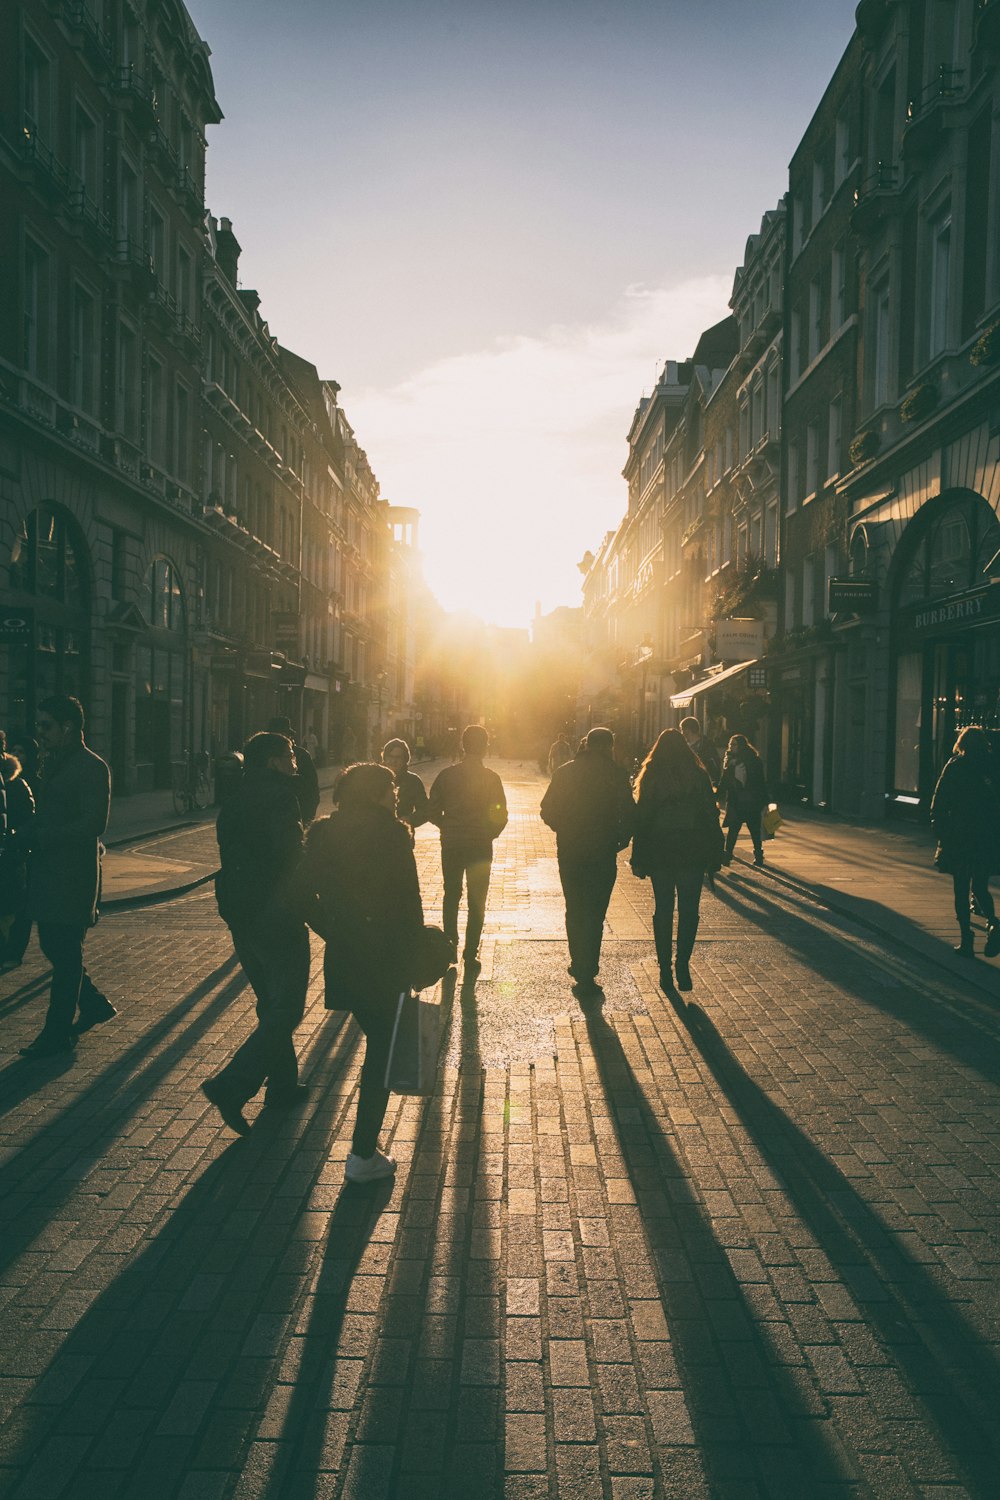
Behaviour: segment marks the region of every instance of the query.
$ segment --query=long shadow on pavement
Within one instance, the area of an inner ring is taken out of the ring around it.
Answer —
[[[926,1268],[912,1257],[891,1230],[838,1169],[745,1071],[703,1009],[691,1004],[681,1012],[682,1021],[720,1088],[740,1113],[741,1120],[823,1250],[856,1293],[866,1320],[885,1349],[901,1368],[951,1458],[966,1469],[970,1492],[987,1500],[996,1496],[1000,1459],[1000,1438],[995,1421],[1000,1395],[1000,1367],[995,1354],[943,1294]]]
[[[303,1328],[306,1347],[318,1351],[300,1367],[280,1426],[280,1438],[291,1456],[262,1493],[270,1500],[295,1500],[343,1467],[343,1497],[373,1497],[396,1493],[436,1500],[442,1493],[441,1470],[451,1376],[438,1326],[426,1330],[424,1314],[431,1301],[445,1222],[441,1212],[445,1148],[450,1132],[450,1103],[439,1086],[422,1111],[411,1171],[404,1184],[392,1182],[372,1188],[345,1187],[337,1202]],[[400,1222],[390,1241],[383,1234],[377,1249],[369,1243],[394,1191],[401,1195]],[[443,1024],[447,1027],[454,995],[454,973],[442,983]],[[449,1320],[451,1277],[445,1277],[446,1294],[433,1308]],[[385,1262],[392,1257],[391,1271],[385,1279]]]
[[[787,1368],[775,1363],[760,1335],[742,1289],[720,1247],[710,1221],[689,1182],[688,1171],[662,1127],[632,1069],[617,1032],[597,1007],[585,1012],[587,1033],[611,1120],[642,1219],[648,1257],[657,1270],[657,1284],[694,1436],[694,1448],[679,1437],[659,1452],[664,1494],[688,1497],[735,1493],[739,1481],[757,1480],[767,1496],[804,1496],[820,1482],[844,1478],[835,1436],[817,1419],[827,1413]],[[642,1206],[662,1194],[656,1222]],[[674,1434],[684,1427],[674,1408],[668,1426]]]
[[[896,974],[884,972],[877,960],[862,968],[858,961],[858,949],[852,946],[854,935],[849,929],[830,928],[828,915],[823,913],[823,926],[790,910],[784,895],[781,900],[768,896],[757,883],[748,879],[737,886],[716,879],[715,894],[719,902],[792,951],[796,960],[842,993],[888,1015],[919,1034],[992,1083],[1000,1084],[1000,1040],[983,1022],[981,1009],[968,1016],[960,1009],[962,1002],[951,992],[947,1006],[930,998],[920,985],[924,978],[912,960],[902,956],[895,960]],[[914,988],[899,982],[899,969],[911,971]],[[844,965],[845,947],[854,957],[854,965]],[[960,983],[956,978],[950,988],[955,991]]]
[[[180,1201],[159,1233],[75,1319],[70,1331],[35,1334],[37,1383],[20,1414],[7,1461],[23,1469],[17,1499],[51,1500],[71,1488],[73,1496],[143,1496],[145,1500],[175,1500],[193,1469],[193,1493],[217,1493],[221,1470],[228,1490],[248,1465],[252,1430],[276,1383],[291,1321],[303,1294],[298,1226],[322,1166],[302,1173],[299,1159],[324,1161],[334,1118],[344,1103],[330,1088],[309,1115],[255,1128],[249,1137],[232,1141]],[[348,1068],[358,1040],[340,1023],[324,1029],[311,1048],[313,1061],[341,1041],[327,1081],[332,1082]],[[280,1461],[287,1453],[274,1443],[259,1446],[253,1458]],[[319,1150],[307,1147],[316,1136]]]
[[[128,1076],[135,1063],[175,1028],[177,1022],[237,964],[234,957],[216,968],[137,1041],[99,1072],[66,1108],[48,1119],[0,1173],[0,1199],[22,1187],[30,1194],[34,1185],[39,1201],[27,1203],[5,1227],[0,1253],[0,1270],[14,1260],[78,1188],[83,1168],[98,1161],[148,1096],[166,1076],[178,1058],[186,1054],[247,985],[242,970],[229,980],[187,1026],[121,1089],[115,1084],[120,1075]],[[50,1181],[51,1168],[42,1169],[49,1140],[61,1141],[67,1136],[67,1124],[79,1108],[81,1116],[81,1131],[86,1130],[86,1144],[75,1146],[71,1175],[63,1172]],[[95,1112],[87,1113],[85,1101],[108,1096]],[[15,1097],[0,1108],[13,1108],[20,1100]],[[39,1064],[23,1063],[26,1074]]]

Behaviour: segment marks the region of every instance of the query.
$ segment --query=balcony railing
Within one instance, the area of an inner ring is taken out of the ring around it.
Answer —
[[[149,126],[155,121],[155,97],[151,86],[137,71],[134,64],[117,67],[112,83],[113,92],[122,104],[132,109],[139,119]]]
[[[854,207],[851,217],[852,230],[861,235],[871,233],[882,221],[895,202],[900,187],[899,174],[891,163],[879,161],[876,165],[875,171],[856,188],[854,194]]]
[[[49,146],[41,139],[32,123],[25,123],[20,138],[20,152],[22,160],[31,171],[38,185],[53,198],[62,198],[68,190],[69,174],[65,166],[58,160]]]
[[[941,66],[930,84],[909,102],[903,134],[903,146],[908,156],[924,154],[932,150],[939,140],[945,125],[949,106],[962,99],[965,93],[965,74],[963,69]]]
[[[111,219],[90,195],[84,182],[78,177],[70,176],[66,201],[70,218],[102,239],[110,238],[112,231]]]

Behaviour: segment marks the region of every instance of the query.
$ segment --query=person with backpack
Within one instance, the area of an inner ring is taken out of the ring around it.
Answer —
[[[429,797],[429,819],[440,828],[444,889],[442,926],[458,952],[458,913],[464,881],[467,895],[468,913],[463,955],[464,977],[473,980],[480,972],[479,950],[490,880],[494,842],[507,824],[508,816],[505,793],[500,777],[482,764],[490,743],[486,729],[474,724],[466,727],[461,738],[462,760],[442,770],[435,779]]]

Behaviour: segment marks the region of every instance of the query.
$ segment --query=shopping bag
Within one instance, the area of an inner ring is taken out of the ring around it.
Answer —
[[[405,1095],[429,1095],[433,1090],[436,1074],[440,1032],[440,1005],[405,990],[399,996],[386,1067],[385,1088],[392,1092]]]
[[[762,816],[762,828],[766,837],[773,838],[782,825],[783,820],[776,803],[769,803]]]

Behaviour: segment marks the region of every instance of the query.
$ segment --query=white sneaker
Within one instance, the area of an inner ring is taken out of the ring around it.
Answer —
[[[349,1182],[364,1183],[383,1179],[393,1175],[396,1170],[396,1161],[376,1150],[371,1157],[365,1158],[350,1152],[345,1162],[345,1180]]]

